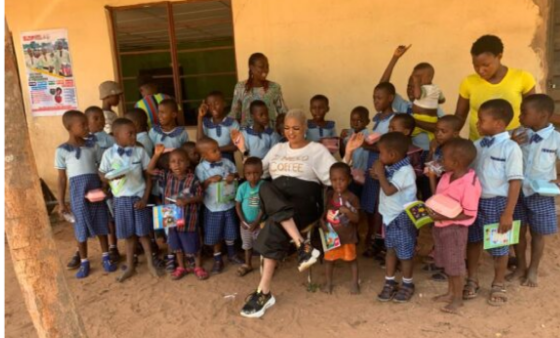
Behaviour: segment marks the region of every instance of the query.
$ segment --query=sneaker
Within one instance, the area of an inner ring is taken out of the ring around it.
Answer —
[[[166,262],[159,257],[156,253],[152,253],[152,260],[153,266],[157,269],[162,269],[166,267]]]
[[[237,256],[238,255],[235,255],[231,257],[228,257],[229,261],[230,262],[238,265],[242,265],[245,264],[245,261]]]
[[[175,257],[174,256],[172,257],[166,256],[166,259],[165,268],[167,272],[172,273],[175,271],[176,267]]]
[[[90,265],[89,261],[83,261],[85,262],[81,262],[80,267],[77,273],[76,274],[76,278],[80,279],[85,278],[89,276],[90,269]]]
[[[70,261],[68,262],[67,267],[68,270],[74,270],[79,268],[80,266],[81,260],[78,252],[76,252],[72,257]]]
[[[215,259],[211,272],[213,274],[218,274],[222,272],[224,264],[222,260],[216,261]]]
[[[109,249],[109,256],[111,261],[115,263],[119,262],[121,260],[121,256],[119,251],[117,247],[115,247]]]
[[[113,272],[117,270],[117,265],[114,263],[112,261],[108,255],[107,257],[103,257],[102,262],[103,267],[106,272]]]
[[[242,309],[240,313],[242,317],[251,318],[259,318],[263,316],[268,308],[272,307],[275,303],[275,299],[270,292],[266,295],[261,292],[255,291],[247,297],[246,302]]]
[[[320,255],[319,250],[313,248],[309,242],[305,241],[298,249],[298,269],[300,272],[310,267],[317,262],[317,260]]]

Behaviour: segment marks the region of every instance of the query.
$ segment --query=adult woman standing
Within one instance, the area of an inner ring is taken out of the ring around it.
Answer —
[[[305,137],[307,123],[305,114],[300,110],[290,110],[285,117],[284,132],[288,142],[276,144],[269,152],[263,160],[263,171],[271,176],[273,182],[263,182],[259,192],[262,209],[268,217],[266,224],[259,234],[254,248],[264,257],[264,264],[261,279],[257,290],[250,294],[241,312],[242,317],[258,318],[265,314],[266,309],[274,305],[275,300],[270,291],[270,285],[277,261],[282,260],[287,255],[291,239],[298,248],[298,269],[302,271],[316,262],[319,252],[303,239],[300,231],[319,219],[323,212],[323,186],[330,186],[329,169],[336,161],[325,147],[319,143],[307,141]],[[244,148],[241,140],[240,151]]]
[[[267,106],[270,118],[270,126],[274,127],[277,115],[285,112],[288,110],[284,101],[280,85],[266,79],[269,72],[269,65],[267,57],[261,53],[253,53],[249,59],[249,75],[248,79],[237,83],[235,87],[231,110],[229,116],[239,121],[242,126],[251,126],[253,123],[250,111],[250,105],[252,101],[259,100],[264,101]]]
[[[485,102],[491,99],[501,98],[506,100],[512,105],[514,112],[514,117],[507,129],[511,130],[520,126],[519,119],[521,102],[524,97],[535,93],[535,79],[529,72],[508,67],[501,63],[504,46],[499,37],[491,35],[484,35],[474,42],[471,49],[472,60],[475,73],[464,79],[460,86],[456,111],[455,115],[465,121],[469,115],[469,138],[474,141],[480,138],[476,125],[478,118],[478,109]]]

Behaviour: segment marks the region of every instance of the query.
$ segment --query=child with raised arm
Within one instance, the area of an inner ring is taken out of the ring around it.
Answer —
[[[351,128],[343,130],[340,136],[342,142],[342,146],[340,150],[340,154],[343,159],[345,155],[345,149],[352,135],[357,134],[362,134],[365,138],[372,132],[365,128],[369,123],[369,113],[368,109],[362,106],[358,106],[351,111],[350,118],[350,122]],[[350,191],[357,196],[361,196],[363,185],[365,182],[365,174],[368,168],[367,166],[368,152],[362,147],[357,148],[359,149],[354,150],[351,157],[352,159],[351,163],[353,179],[349,187]],[[362,182],[355,182],[360,180]]]

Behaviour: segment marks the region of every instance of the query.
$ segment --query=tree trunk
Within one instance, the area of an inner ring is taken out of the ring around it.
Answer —
[[[65,279],[63,271],[58,255],[42,195],[38,173],[32,151],[24,108],[16,61],[11,35],[5,23],[5,208],[6,212],[5,229],[9,247],[15,270],[25,301],[27,308],[39,337],[87,337],[83,323],[77,311]]]

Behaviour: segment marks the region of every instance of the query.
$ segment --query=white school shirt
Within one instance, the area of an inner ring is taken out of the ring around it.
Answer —
[[[392,172],[392,175],[388,174],[388,180],[397,190],[397,192],[388,197],[380,187],[379,211],[383,219],[383,224],[388,225],[404,211],[404,205],[413,202],[417,200],[416,196],[417,192],[416,183],[416,176],[413,168],[410,164],[410,159],[407,157],[402,160],[390,166],[386,166],[386,173]]]
[[[439,101],[444,99],[443,93],[440,88],[440,87],[434,84],[427,85],[421,85],[421,95],[420,99],[416,99],[413,103],[417,106],[426,109],[437,109],[439,105]]]
[[[143,197],[146,187],[144,172],[149,165],[150,159],[146,151],[142,147],[138,146],[122,148],[116,144],[104,152],[99,169],[101,173],[106,174],[116,169],[126,166],[131,166],[132,170],[125,174],[123,178],[116,180],[110,181],[111,191],[114,197]],[[119,155],[118,152],[119,148],[124,149],[126,152],[130,152],[130,155],[125,154]]]
[[[307,181],[314,182],[327,186],[331,186],[330,177],[330,168],[336,161],[324,145],[314,142],[310,142],[304,147],[297,149],[290,148],[289,142],[276,144],[268,153],[263,160],[263,170],[265,177],[269,175],[274,179],[283,176],[296,178]]]
[[[104,117],[105,119],[105,123],[104,130],[107,134],[111,134],[112,130],[112,125],[114,121],[118,118],[117,114],[111,110],[103,110]]]
[[[500,196],[504,197],[508,197],[509,181],[514,180],[523,180],[523,157],[521,149],[515,142],[511,140],[508,132],[503,132],[492,137],[485,137],[478,140],[474,143],[477,150],[477,156],[473,166],[480,181],[482,188],[482,198],[486,199]],[[492,144],[488,147],[483,147],[482,144],[488,140]]]
[[[527,129],[528,141],[521,146],[523,157],[524,171],[525,179],[522,187],[524,196],[529,196],[535,193],[530,185],[533,180],[545,180],[547,181],[556,180],[557,176],[556,167],[556,162],[560,155],[560,133],[557,132],[551,123],[548,126],[536,132],[532,131],[531,129]]]

